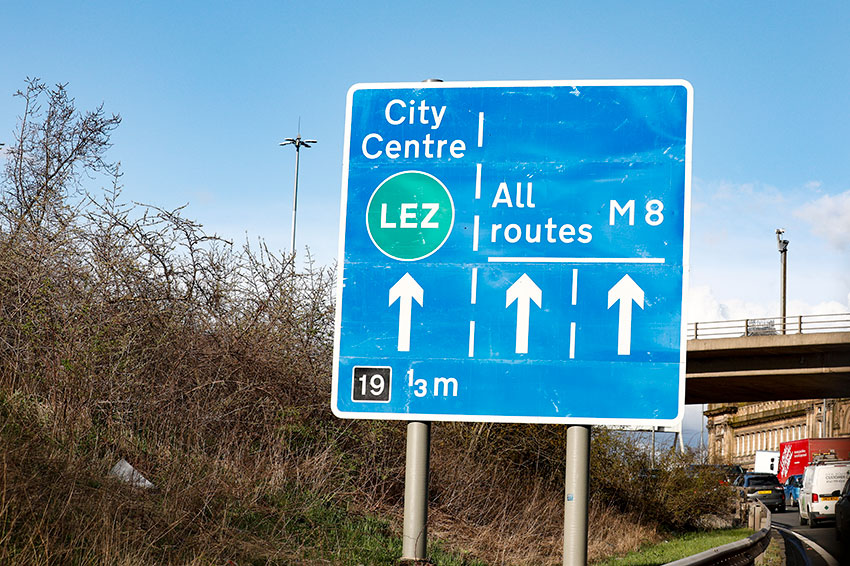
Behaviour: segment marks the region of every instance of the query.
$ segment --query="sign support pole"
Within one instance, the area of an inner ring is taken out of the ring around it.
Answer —
[[[573,425],[567,428],[565,488],[564,535],[563,566],[586,566],[587,562],[588,520],[588,488],[590,445],[590,426]]]
[[[430,466],[430,442],[431,422],[412,421],[408,423],[407,434],[405,480],[403,539],[403,547],[402,562],[426,560],[427,545],[428,486]],[[425,79],[423,82],[442,82],[442,79]]]
[[[431,422],[424,422],[412,421],[408,423],[407,434],[404,509],[403,544],[402,563],[426,560],[427,546],[428,485],[429,477],[430,441]]]

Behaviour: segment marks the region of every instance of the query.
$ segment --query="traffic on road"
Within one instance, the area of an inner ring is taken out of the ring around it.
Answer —
[[[738,475],[732,484],[739,492],[742,500],[760,501],[772,511],[772,526],[781,533],[786,545],[786,562],[790,565],[816,565],[837,566],[850,564],[850,460],[844,455],[849,439],[819,439],[812,441],[807,439],[790,448],[790,443],[783,443],[781,459],[777,470],[775,453],[766,454],[760,463],[757,457],[755,469]],[[822,444],[818,453],[810,452],[808,447],[818,442]]]

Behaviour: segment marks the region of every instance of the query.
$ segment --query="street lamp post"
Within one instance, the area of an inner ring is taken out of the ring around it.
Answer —
[[[303,140],[299,133],[296,138],[286,138],[279,146],[294,145],[296,151],[295,172],[293,203],[291,230],[291,245],[290,249],[292,254],[295,255],[296,218],[297,212],[298,179],[299,177],[299,167],[300,147],[310,148],[313,144],[317,143],[317,140]]]
[[[784,336],[786,332],[786,286],[787,264],[787,249],[789,241],[781,238],[781,236],[786,230],[777,227],[776,232],[777,244],[781,259],[780,294],[780,306],[781,332]]]

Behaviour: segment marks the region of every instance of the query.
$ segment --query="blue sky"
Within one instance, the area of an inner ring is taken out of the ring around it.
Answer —
[[[203,2],[4,2],[0,14],[0,141],[9,144],[21,105],[12,95],[30,75],[50,83],[67,82],[81,109],[101,104],[124,118],[109,156],[122,163],[125,198],[169,208],[189,203],[186,215],[225,237],[239,241],[263,237],[273,249],[288,249],[294,163],[293,148],[280,148],[277,143],[301,131],[320,142],[301,154],[298,233],[299,254],[307,246],[321,265],[336,258],[346,90],[356,82],[417,81],[435,76],[447,80],[685,78],[695,91],[690,320],[778,315],[779,258],[773,229],[785,227],[789,245],[788,315],[850,311],[850,95],[850,33],[850,4],[842,1],[800,2],[501,2]]]

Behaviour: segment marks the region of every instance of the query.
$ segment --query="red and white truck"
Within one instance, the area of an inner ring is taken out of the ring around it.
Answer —
[[[783,442],[780,445],[779,469],[777,475],[779,480],[782,484],[789,476],[803,474],[806,466],[817,456],[824,456],[833,457],[839,460],[850,460],[850,437],[842,438],[814,438]]]

